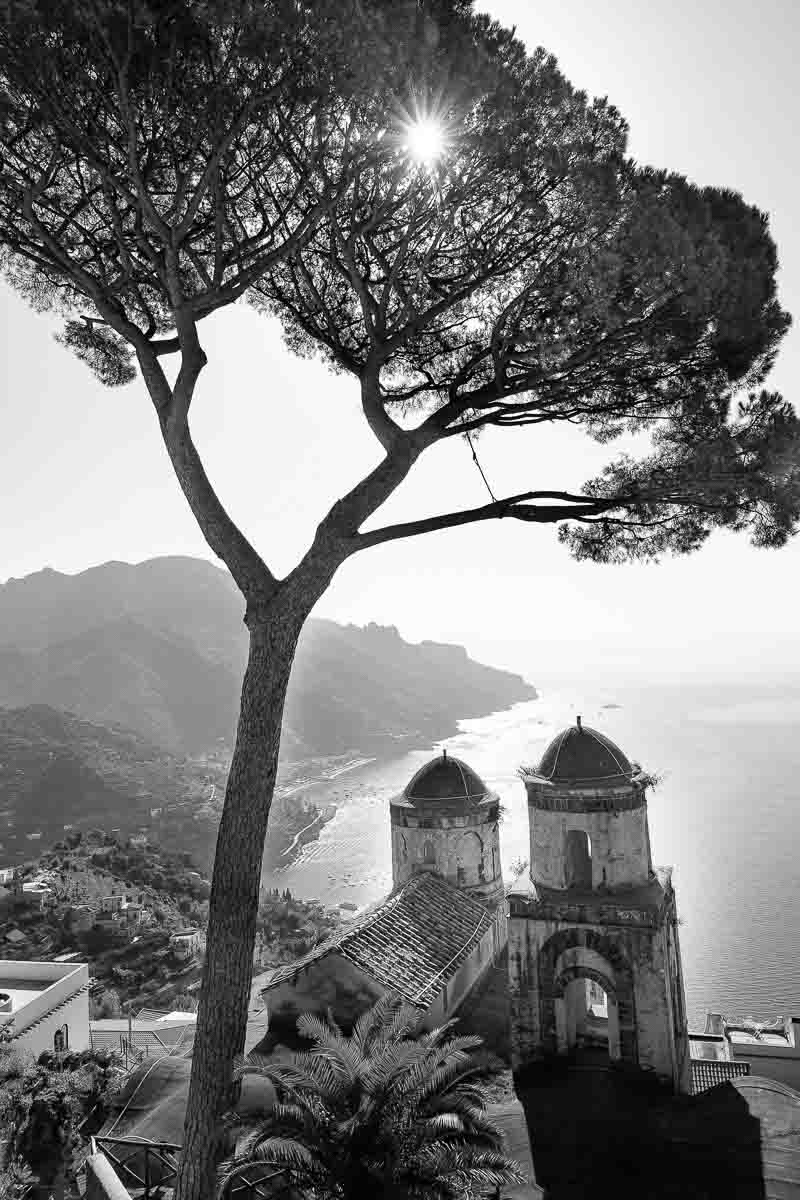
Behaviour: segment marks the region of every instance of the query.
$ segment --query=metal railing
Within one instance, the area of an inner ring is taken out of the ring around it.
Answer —
[[[92,1153],[99,1151],[110,1161],[120,1181],[129,1192],[136,1191],[145,1200],[167,1187],[172,1187],[176,1178],[179,1166],[177,1155],[182,1147],[169,1143],[154,1143],[133,1138],[116,1138],[97,1136],[92,1138]]]
[[[170,1143],[97,1135],[91,1139],[92,1154],[100,1152],[108,1159],[119,1179],[128,1192],[142,1200],[157,1199],[165,1189],[172,1189],[178,1174],[180,1146]],[[225,1200],[275,1200],[276,1196],[292,1188],[286,1169],[265,1163],[261,1166],[255,1165],[242,1171],[231,1180],[225,1190]],[[282,1178],[285,1186],[276,1189],[274,1182]]]

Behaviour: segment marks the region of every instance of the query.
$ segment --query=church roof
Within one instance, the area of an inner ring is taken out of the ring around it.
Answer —
[[[482,800],[490,791],[479,776],[463,761],[444,752],[441,756],[434,758],[417,771],[404,791],[404,795],[407,800]]]
[[[474,898],[431,871],[414,876],[389,894],[385,899],[293,963],[277,968],[261,992],[267,995],[271,988],[292,979],[307,966],[333,953],[343,956],[385,988],[399,994],[410,1002],[425,1008],[436,998],[486,932],[493,919],[489,911]]]
[[[537,776],[555,783],[574,784],[610,784],[628,782],[637,770],[610,738],[599,732],[582,724],[579,717],[576,725],[568,727],[556,736],[548,746],[535,772]]]

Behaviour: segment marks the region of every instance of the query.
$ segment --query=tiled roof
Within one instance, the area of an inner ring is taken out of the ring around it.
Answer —
[[[139,1049],[149,1048],[170,1050],[176,1046],[186,1044],[192,1038],[196,1028],[195,1020],[165,1022],[161,1021],[142,1021],[137,1018],[130,1023],[131,1044]],[[126,1042],[129,1037],[129,1027],[127,1019],[110,1018],[89,1022],[90,1041],[93,1048],[120,1049],[123,1038]]]
[[[741,1062],[698,1059],[693,1059],[691,1063],[692,1077],[692,1094],[698,1094],[736,1077],[750,1074],[750,1062]]]
[[[439,875],[427,872],[416,875],[396,889],[381,902],[298,960],[276,970],[262,992],[293,978],[299,971],[330,953],[337,953],[349,960],[383,986],[396,992],[409,1001],[425,1007],[432,1002],[474,948],[492,922],[492,915],[475,898],[451,885]]]

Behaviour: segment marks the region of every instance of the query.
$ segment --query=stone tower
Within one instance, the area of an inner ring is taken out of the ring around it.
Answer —
[[[391,827],[393,882],[395,887],[422,870],[436,872],[455,886],[472,894],[488,907],[497,905],[504,898],[498,833],[499,799],[468,765],[445,752],[425,765],[415,774],[405,789],[391,804]]]
[[[654,871],[651,860],[646,797],[649,777],[604,735],[582,725],[579,717],[576,725],[561,732],[548,747],[538,767],[520,770],[527,792],[530,833],[530,867],[509,892],[509,963],[514,1064],[517,1069],[556,1055],[607,1054],[611,1061],[652,1072],[680,1091],[688,1091],[690,1062],[675,896],[669,870]]]

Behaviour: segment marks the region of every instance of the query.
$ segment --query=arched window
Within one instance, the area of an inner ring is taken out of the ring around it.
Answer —
[[[591,843],[588,835],[585,831],[573,829],[566,832],[565,865],[566,887],[590,890],[592,886],[592,872]]]
[[[69,1034],[68,1025],[66,1023],[55,1031],[53,1041],[53,1049],[56,1054],[63,1053],[69,1049]]]

